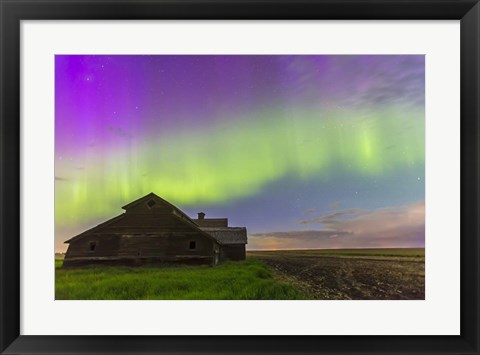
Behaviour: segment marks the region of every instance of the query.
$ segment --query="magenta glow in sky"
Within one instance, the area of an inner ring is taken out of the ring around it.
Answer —
[[[424,56],[393,55],[389,56],[340,56],[330,55],[308,56],[152,56],[86,56],[56,55],[55,62],[56,249],[63,250],[63,240],[122,212],[121,206],[152,191],[192,215],[203,209],[209,217],[228,217],[233,225],[247,226],[250,248],[379,247],[424,246]]]

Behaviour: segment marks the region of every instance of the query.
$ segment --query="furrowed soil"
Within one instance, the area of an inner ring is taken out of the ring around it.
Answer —
[[[287,251],[248,251],[248,257],[260,260],[270,266],[279,280],[289,282],[312,299],[329,300],[425,300],[425,262],[424,249],[345,249],[341,250],[309,250]]]

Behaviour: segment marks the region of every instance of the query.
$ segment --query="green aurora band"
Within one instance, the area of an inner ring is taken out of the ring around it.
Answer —
[[[87,223],[119,214],[119,207],[152,191],[183,208],[196,204],[224,203],[253,196],[269,183],[284,179],[329,181],[339,174],[350,174],[380,178],[402,169],[424,166],[424,108],[390,106],[373,111],[298,109],[264,111],[244,117],[206,124],[165,130],[163,134],[157,132],[140,141],[126,137],[124,145],[115,147],[109,154],[95,154],[92,149],[70,161],[62,161],[62,171],[57,172],[64,180],[56,182],[56,227],[62,227]],[[81,170],[75,168],[81,162],[86,168]]]

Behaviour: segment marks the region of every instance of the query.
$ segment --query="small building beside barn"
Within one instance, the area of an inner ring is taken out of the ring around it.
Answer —
[[[135,266],[150,263],[167,263],[208,264],[215,265],[221,261],[232,260],[244,260],[246,256],[247,232],[245,227],[229,227],[227,218],[205,218],[205,213],[199,213],[197,219],[192,219],[178,208],[155,194],[151,193],[122,207],[125,211],[121,214],[88,230],[81,233],[66,241],[69,246],[65,255],[63,268],[98,264]]]

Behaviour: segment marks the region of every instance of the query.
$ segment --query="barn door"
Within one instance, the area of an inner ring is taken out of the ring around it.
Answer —
[[[217,245],[215,245],[214,250],[214,265],[217,265],[219,261],[219,246]]]

